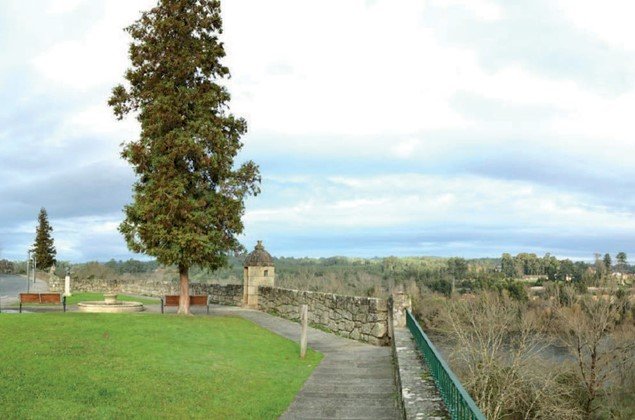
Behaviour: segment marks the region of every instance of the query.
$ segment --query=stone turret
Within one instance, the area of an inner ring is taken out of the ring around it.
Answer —
[[[253,251],[246,258],[244,264],[244,278],[243,301],[243,306],[251,308],[258,308],[258,286],[265,286],[274,287],[275,271],[272,257],[265,249],[261,241],[259,240]]]

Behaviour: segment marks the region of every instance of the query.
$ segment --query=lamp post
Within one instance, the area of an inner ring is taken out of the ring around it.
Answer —
[[[36,283],[36,271],[37,267],[36,256],[34,253],[33,258],[33,283]]]
[[[28,251],[28,255],[26,263],[26,267],[27,285],[27,293],[31,292],[30,291],[30,276],[29,269],[31,258],[31,251]]]

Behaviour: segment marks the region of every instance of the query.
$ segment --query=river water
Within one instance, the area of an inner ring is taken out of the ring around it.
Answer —
[[[575,360],[566,347],[554,345],[555,344],[548,344],[541,348],[538,354],[540,357],[555,363],[562,363],[562,362]],[[426,333],[437,349],[441,354],[443,358],[447,361],[452,357],[450,357],[456,350],[456,343],[443,334],[426,332]]]

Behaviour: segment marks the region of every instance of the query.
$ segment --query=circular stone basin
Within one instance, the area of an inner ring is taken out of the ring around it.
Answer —
[[[144,310],[143,303],[131,301],[116,301],[113,303],[108,303],[104,301],[87,301],[78,303],[78,310],[82,312],[103,313],[123,313],[140,312]]]

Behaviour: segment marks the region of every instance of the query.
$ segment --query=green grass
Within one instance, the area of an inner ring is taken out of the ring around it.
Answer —
[[[184,317],[148,314],[115,314],[48,313],[44,314],[0,314],[0,418],[276,418],[287,408],[322,356],[310,349],[305,360],[300,360],[298,344],[274,334],[244,319],[231,317]]]
[[[87,293],[81,292],[79,293],[73,293],[71,296],[67,297],[67,305],[75,305],[82,301],[103,301],[104,299],[102,293]],[[117,294],[117,300],[122,301],[135,301],[143,303],[144,305],[151,304],[160,304],[160,298],[142,297],[144,298]]]

